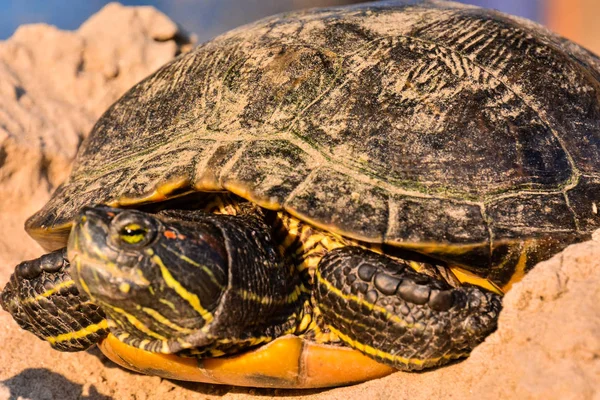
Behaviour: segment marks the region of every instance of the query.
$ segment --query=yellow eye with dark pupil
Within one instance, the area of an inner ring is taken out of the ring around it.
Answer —
[[[144,240],[148,232],[148,229],[141,226],[137,224],[128,224],[121,229],[120,234],[120,238],[125,242],[131,244],[135,244],[139,243]]]

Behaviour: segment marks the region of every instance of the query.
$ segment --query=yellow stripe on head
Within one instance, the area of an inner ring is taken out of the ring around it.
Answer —
[[[117,313],[121,315],[134,327],[139,331],[146,335],[165,342],[167,338],[153,331],[135,317],[126,311],[122,309],[108,304],[103,302],[103,307],[107,307]]]
[[[161,298],[158,298],[159,302],[164,304],[166,305],[173,310],[176,310],[175,304],[165,299]]]
[[[202,269],[202,271],[208,275],[210,280],[218,287],[221,289],[224,289],[223,285],[220,284],[214,275],[214,273],[207,267],[174,250],[166,245],[162,244],[162,247],[173,254],[177,256],[177,257],[195,267]]]
[[[152,250],[148,248],[147,252],[151,257],[152,261],[159,266],[163,279],[167,285],[169,287],[175,291],[178,295],[189,303],[195,311],[197,311],[207,324],[213,321],[213,315],[201,305],[198,296],[190,292],[181,285],[172,275],[159,256],[154,254]]]
[[[193,330],[186,328],[180,326],[172,322],[157,311],[153,309],[145,307],[140,307],[141,310],[161,324],[166,326],[172,329],[172,330],[187,334],[192,334]]]

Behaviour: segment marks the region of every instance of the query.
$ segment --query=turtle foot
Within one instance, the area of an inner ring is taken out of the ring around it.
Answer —
[[[501,309],[501,296],[477,286],[467,285],[455,288],[445,282],[417,272],[406,263],[357,247],[346,247],[331,251],[321,260],[317,274],[316,302],[326,324],[343,342],[377,360],[403,370],[418,370],[442,365],[458,358],[466,357],[470,351],[496,329],[498,316]]]
[[[11,314],[20,327],[49,342],[53,348],[63,351],[79,351],[84,350],[96,344],[99,340],[107,335],[107,328],[104,313],[94,304],[78,291],[69,273],[69,263],[66,257],[66,248],[44,255],[37,259],[23,262],[16,266],[15,270],[0,296],[0,304],[2,308]]]

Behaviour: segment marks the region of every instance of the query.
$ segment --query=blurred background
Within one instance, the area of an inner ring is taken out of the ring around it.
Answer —
[[[159,9],[190,32],[197,34],[199,41],[203,42],[229,29],[268,15],[300,8],[356,3],[361,2],[354,0],[120,0],[123,5],[151,5]],[[579,43],[593,51],[600,54],[600,0],[460,0],[461,2],[495,9],[528,18],[546,25],[555,31]],[[90,16],[109,2],[102,0],[0,0],[0,40],[10,37],[17,27],[22,24],[43,22],[54,25],[62,29],[75,29]]]

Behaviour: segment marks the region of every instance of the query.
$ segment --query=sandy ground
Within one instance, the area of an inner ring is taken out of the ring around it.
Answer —
[[[415,399],[449,398],[600,399],[600,241],[591,241],[570,247],[562,253],[539,265],[506,296],[498,330],[476,349],[469,359],[444,368],[423,373],[397,373],[385,378],[349,387],[326,390],[296,391],[242,388],[172,381],[125,371],[106,359],[97,349],[80,353],[61,353],[52,350],[48,344],[21,330],[7,313],[0,312],[0,399],[112,399],[211,398],[240,399],[262,397],[345,399],[409,398]],[[23,222],[46,201],[52,191],[67,175],[78,145],[102,111],[129,87],[178,53],[189,49],[190,38],[163,15],[150,8],[129,8],[110,4],[74,32],[66,32],[44,25],[24,26],[10,39],[0,44],[0,184],[3,190],[0,199],[0,286],[4,286],[16,264],[23,259],[38,257],[44,251],[23,232]]]

